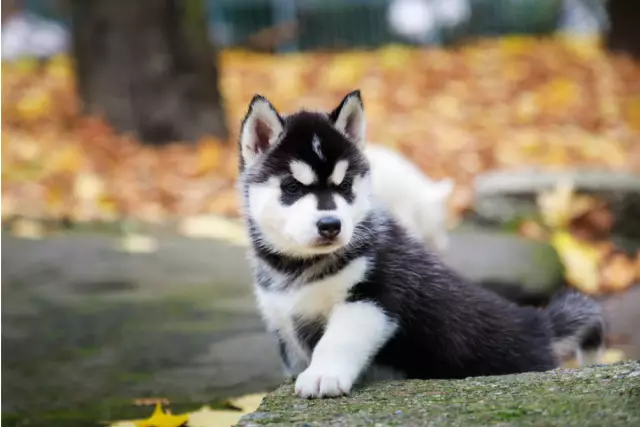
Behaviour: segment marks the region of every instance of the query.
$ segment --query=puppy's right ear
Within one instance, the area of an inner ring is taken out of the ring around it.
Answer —
[[[284,121],[273,106],[267,99],[260,95],[254,95],[249,106],[247,114],[243,120],[240,135],[241,168],[247,167],[251,166],[258,156],[268,149],[278,138],[282,134],[284,127]]]

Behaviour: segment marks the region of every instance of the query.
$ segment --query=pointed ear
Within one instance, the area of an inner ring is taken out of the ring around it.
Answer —
[[[259,155],[269,148],[278,138],[283,131],[284,125],[284,121],[273,106],[267,99],[260,95],[255,95],[250,103],[247,114],[242,123],[240,135],[241,168],[251,165]]]
[[[363,104],[359,90],[355,90],[347,95],[336,109],[331,112],[329,116],[332,122],[336,128],[354,142],[360,148],[364,147],[366,136],[366,121]]]

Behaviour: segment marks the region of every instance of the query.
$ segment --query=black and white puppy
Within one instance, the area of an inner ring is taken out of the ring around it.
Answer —
[[[245,221],[250,235],[257,301],[267,327],[277,336],[288,373],[297,376],[295,390],[300,397],[329,397],[348,393],[356,381],[375,372],[390,372],[404,378],[455,378],[547,370],[557,367],[563,356],[601,350],[603,343],[603,321],[599,306],[586,296],[569,291],[557,296],[546,309],[521,307],[464,280],[446,266],[391,217],[372,197],[369,163],[364,153],[366,120],[360,93],[354,90],[330,113],[302,111],[286,116],[280,115],[267,99],[256,95],[251,102],[240,133],[240,186]]]

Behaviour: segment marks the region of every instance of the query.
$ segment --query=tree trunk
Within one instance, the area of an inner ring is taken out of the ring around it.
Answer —
[[[194,141],[206,133],[223,138],[228,137],[222,100],[218,85],[218,70],[215,52],[208,40],[204,2],[200,0],[72,0],[73,46],[76,63],[79,92],[85,113],[103,115],[119,132],[132,132],[144,142],[158,144],[176,141]]]
[[[611,25],[606,41],[606,45],[608,49],[614,52],[626,53],[636,58],[640,59],[640,1],[636,0],[608,0],[607,5],[607,10]]]

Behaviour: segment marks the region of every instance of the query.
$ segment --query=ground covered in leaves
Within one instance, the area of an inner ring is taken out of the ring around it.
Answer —
[[[593,40],[509,38],[479,42],[453,50],[390,47],[368,52],[318,53],[277,56],[237,52],[223,52],[221,87],[225,95],[230,131],[237,135],[239,123],[254,92],[268,96],[282,112],[304,107],[331,109],[345,93],[355,88],[362,89],[368,118],[369,139],[401,149],[434,177],[453,176],[459,184],[453,203],[458,210],[468,206],[472,198],[468,185],[473,176],[487,169],[532,166],[561,169],[570,165],[589,165],[640,172],[640,65],[627,59],[607,56]],[[174,145],[161,150],[140,146],[133,136],[117,135],[98,118],[80,117],[72,67],[68,57],[59,57],[44,65],[29,60],[2,65],[2,218],[17,214],[37,218],[69,218],[76,221],[117,219],[123,217],[154,221],[209,212],[236,215],[236,202],[232,184],[236,173],[235,135],[227,142],[205,137],[195,145]]]
[[[368,52],[312,53],[277,56],[234,51],[221,53],[222,85],[232,136],[228,142],[206,137],[196,143],[173,144],[161,149],[144,146],[131,135],[118,135],[98,117],[81,117],[75,92],[73,68],[68,57],[58,57],[45,64],[27,60],[2,64],[2,219],[68,220],[72,222],[137,220],[147,223],[162,223],[209,213],[237,217],[237,201],[234,187],[237,159],[235,136],[250,99],[256,91],[268,97],[284,113],[303,107],[329,110],[354,87],[362,90],[368,119],[369,139],[401,150],[433,178],[453,177],[458,184],[450,202],[452,218],[469,208],[473,200],[472,179],[485,170],[533,167],[550,170],[581,166],[640,173],[640,64],[627,58],[609,55],[592,39],[510,37],[480,41],[454,49],[414,49],[391,46]],[[579,204],[571,193],[561,189],[539,201],[548,214],[542,226],[532,222],[522,224],[521,234],[553,241],[570,270],[568,278],[589,293],[599,292],[603,280],[608,290],[623,290],[640,277],[640,256],[617,255],[604,238],[581,247],[574,231],[567,226],[588,211],[591,219],[589,230],[611,227],[597,201]],[[23,222],[23,234],[33,233]]]

